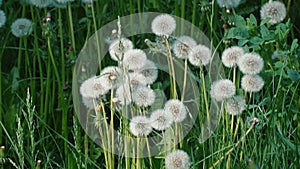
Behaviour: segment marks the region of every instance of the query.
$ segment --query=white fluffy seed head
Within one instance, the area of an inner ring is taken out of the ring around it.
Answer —
[[[181,122],[186,118],[187,114],[186,108],[184,104],[180,101],[176,99],[170,99],[172,100],[168,100],[165,105],[164,110],[165,111],[168,113],[170,113],[172,115],[174,123],[175,122]]]
[[[107,67],[106,67],[101,71],[99,79],[101,80],[103,85],[107,86],[107,88],[113,89],[118,87],[121,83],[122,82],[122,78],[123,74],[121,69],[119,67],[113,66],[109,66]]]
[[[217,0],[217,2],[220,8],[221,7],[226,7],[228,9],[235,8],[240,4],[240,0]]]
[[[155,92],[151,89],[145,86],[141,86],[139,87],[135,90],[133,91],[132,96],[133,101],[139,106],[142,107],[146,107],[150,106],[154,103],[155,99],[156,95],[155,97]]]
[[[93,108],[94,110],[94,103],[93,98],[82,97],[82,102],[85,107],[92,110]]]
[[[150,134],[152,130],[151,124],[149,118],[148,118],[144,116],[136,116],[132,118],[129,124],[129,128],[131,133],[135,136],[146,136]]]
[[[189,53],[191,49],[192,48],[197,45],[196,41],[192,38],[188,36],[182,36],[178,38],[177,38],[172,47],[174,53],[176,57],[180,59],[184,59],[187,58]]]
[[[264,80],[258,75],[244,75],[242,78],[241,82],[241,86],[245,91],[250,92],[258,92],[263,88],[264,84]]]
[[[129,73],[127,79],[125,79],[125,83],[128,83],[130,86],[132,91],[136,90],[139,86],[146,86],[147,84],[146,79],[142,74],[138,73]]]
[[[123,61],[123,65],[127,67],[130,70],[135,70],[143,68],[147,59],[146,53],[143,50],[139,49],[129,49],[124,55]]]
[[[127,52],[129,49],[133,49],[133,45],[132,41],[129,41],[131,40],[125,38],[121,38],[120,40],[118,39],[112,42],[109,47],[109,52],[112,59],[116,61],[121,61],[125,52]]]
[[[171,15],[167,14],[162,14],[157,16],[156,16],[153,20],[151,24],[151,28],[153,33],[159,36],[167,35],[167,36],[173,33],[176,28],[176,22],[174,18]]]
[[[222,79],[224,80],[218,80],[214,82],[213,83],[211,87],[211,92],[210,90],[211,97],[218,101],[223,101],[225,99],[230,98],[235,95],[236,89],[236,88],[232,81],[227,79]]]
[[[142,68],[137,70],[136,72],[137,72],[141,74],[145,77],[146,84],[151,84],[155,82],[158,76],[158,71],[156,66],[155,63],[149,60],[146,60],[145,64]]]
[[[286,16],[286,9],[285,5],[281,2],[277,1],[269,1],[269,2],[263,5],[260,11],[261,19],[263,19],[270,18],[269,23],[273,25],[274,24],[281,22]]]
[[[103,95],[107,93],[109,89],[108,87],[103,84],[103,83],[98,77],[94,76],[86,80],[81,84],[80,89],[80,93],[83,97],[90,98],[97,98],[100,96],[98,95]]]
[[[152,112],[150,117],[151,125],[154,129],[161,131],[171,127],[171,126],[173,122],[172,114],[169,113],[171,112],[165,111],[162,109],[158,109],[153,112]]]
[[[226,110],[229,114],[233,115],[237,115],[242,113],[245,109],[246,105],[245,99],[241,96],[234,96],[234,97],[227,99],[226,104]]]
[[[190,63],[195,66],[204,66],[208,65],[211,59],[211,52],[209,48],[203,45],[199,44],[200,45],[195,46],[191,49],[189,54],[188,57]]]
[[[172,152],[165,157],[165,165],[166,169],[189,169],[190,165],[190,159],[187,153],[182,150],[176,150]]]
[[[243,55],[244,55],[244,51],[243,48],[242,48],[238,46],[235,46],[228,48],[223,51],[222,56],[222,60],[223,64],[227,67],[235,67],[237,64],[239,58]]]
[[[245,74],[256,74],[260,73],[263,68],[264,64],[264,62],[262,58],[258,54],[254,53],[247,53],[243,55],[242,55],[238,61],[238,66],[241,72]]]
[[[132,101],[131,91],[128,83],[126,83],[124,84],[119,86],[116,91],[116,97],[121,105],[129,105]]]
[[[16,19],[12,24],[11,27],[11,31],[13,35],[17,37],[21,37],[26,36],[31,34],[33,30],[33,25],[34,25],[32,21],[26,18],[18,18],[20,19]]]

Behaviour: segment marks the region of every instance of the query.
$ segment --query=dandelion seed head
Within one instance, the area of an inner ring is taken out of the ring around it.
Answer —
[[[150,106],[154,103],[155,99],[155,93],[152,89],[145,86],[141,86],[139,87],[135,90],[133,91],[132,96],[133,101],[139,106],[142,107],[146,107]]]
[[[24,18],[20,18],[16,20],[12,23],[11,28],[12,34],[17,37],[22,37],[28,35],[32,33],[33,25],[33,23],[28,19]]]
[[[81,84],[80,89],[80,93],[83,97],[90,98],[97,98],[100,96],[98,95],[103,95],[107,93],[108,92],[108,88],[104,85],[103,85],[101,80],[99,80],[99,78],[95,76],[92,77],[86,80]]]
[[[136,70],[138,71],[135,71],[143,75],[145,79],[146,84],[151,84],[155,82],[158,76],[158,71],[156,66],[155,63],[149,60],[147,60],[146,59],[145,64],[142,68]]]
[[[277,1],[271,1],[263,5],[260,11],[261,19],[272,18],[269,21],[270,25],[271,23],[272,25],[280,22],[283,21],[286,16],[286,9],[285,5],[281,2]]]
[[[247,92],[258,92],[263,88],[264,84],[264,80],[258,75],[244,75],[242,78],[241,83],[241,87]]]
[[[138,87],[142,86],[146,86],[147,82],[146,84],[146,79],[142,74],[138,73],[134,73],[136,72],[132,73],[129,73],[125,83],[129,83],[132,91],[136,90]]]
[[[165,157],[165,165],[166,169],[189,169],[190,165],[190,159],[187,153],[182,150],[176,150],[172,152]]]
[[[158,109],[152,112],[150,117],[151,125],[154,129],[161,131],[171,127],[171,126],[173,122],[172,114],[169,113],[171,112],[165,111],[162,109]]]
[[[120,61],[122,58],[125,52],[126,52],[131,49],[133,49],[133,45],[132,41],[129,41],[131,40],[125,38],[121,38],[120,40],[118,39],[112,42],[109,47],[109,52],[112,59],[116,61]]]
[[[231,67],[235,67],[237,64],[239,58],[243,55],[244,55],[244,51],[243,48],[242,48],[238,46],[234,46],[229,48],[228,48],[223,51],[222,56],[222,61],[225,66],[230,68]]]
[[[147,59],[146,53],[143,50],[139,49],[129,49],[124,55],[123,61],[123,65],[127,67],[130,70],[135,70],[143,68]]]
[[[235,96],[233,97],[228,99],[226,103],[226,109],[228,113],[232,115],[236,115],[240,114],[245,110],[246,104],[245,99],[241,96]]]
[[[0,28],[4,26],[6,22],[6,16],[3,10],[0,10]]]
[[[119,101],[121,105],[129,105],[132,101],[131,96],[131,92],[129,84],[125,83],[124,84],[118,87],[116,91],[116,97]]]
[[[211,87],[211,92],[210,90],[211,97],[218,101],[223,101],[225,99],[230,98],[235,95],[236,89],[236,88],[232,81],[227,79],[222,79],[224,80],[218,80],[214,82],[213,83]]]
[[[94,109],[94,105],[93,98],[82,97],[82,102],[85,107],[91,110]]]
[[[187,114],[186,108],[184,104],[180,101],[176,99],[170,99],[172,100],[168,100],[165,105],[164,110],[165,111],[168,113],[170,113],[172,115],[174,123],[175,122],[181,122],[186,118]]]
[[[150,134],[152,130],[151,124],[149,118],[148,118],[144,116],[136,116],[132,118],[129,124],[129,128],[131,133],[135,136],[146,136]]]
[[[75,0],[55,0],[59,3],[64,3],[73,2]]]
[[[243,55],[242,55],[238,61],[238,66],[241,72],[245,74],[258,74],[263,69],[264,63],[263,59],[258,54],[254,53],[247,53]]]
[[[113,89],[118,87],[122,81],[122,71],[119,67],[113,66],[109,66],[101,70],[100,77],[99,77],[103,84],[103,85],[107,86],[107,88]]]
[[[192,65],[197,66],[201,66],[201,65],[205,66],[209,64],[211,57],[211,52],[209,48],[203,45],[200,44],[192,48],[188,56],[189,61]]]
[[[217,2],[220,8],[221,7],[226,7],[228,9],[239,7],[237,6],[240,4],[240,0],[217,0]]]
[[[170,15],[166,14],[163,14],[156,16],[153,20],[151,24],[151,28],[153,33],[159,36],[168,35],[172,34],[176,28],[176,22],[174,18]]]
[[[191,48],[197,45],[196,41],[192,38],[188,36],[182,36],[178,38],[177,38],[172,47],[174,53],[176,57],[180,59],[184,59],[188,57],[189,51],[190,53]]]

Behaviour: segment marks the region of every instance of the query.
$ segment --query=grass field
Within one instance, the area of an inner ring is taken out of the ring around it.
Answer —
[[[168,168],[244,168],[254,169],[265,168],[300,168],[300,49],[298,40],[300,36],[300,2],[296,0],[280,0],[282,6],[274,6],[269,10],[262,10],[265,4],[274,2],[266,0],[132,0],[64,0],[0,0],[0,104],[0,169],[18,168],[22,169],[45,168],[107,168],[111,169]],[[165,27],[152,28],[156,15],[147,15],[147,20],[143,17],[146,12],[166,13],[169,18],[165,22]],[[232,55],[237,55],[236,63],[229,57],[226,66],[225,51],[234,45],[242,54],[234,51]],[[133,76],[132,72],[146,75],[159,74],[154,79],[130,81]],[[110,52],[103,53],[103,48],[107,52],[113,42],[118,42],[115,50],[120,52],[121,59],[115,59]],[[146,51],[147,58],[153,61],[155,70],[145,66],[140,49]],[[166,119],[153,124],[154,113],[159,108]],[[86,80],[96,75],[98,76],[90,81],[94,86],[86,89],[81,89]],[[144,32],[148,30],[153,32],[128,36],[134,30]],[[106,32],[97,31],[111,23],[114,29],[107,28]],[[191,36],[194,40],[179,39],[183,35]],[[121,40],[122,37],[127,37],[133,47]],[[107,74],[103,73],[108,66],[114,66],[114,70],[109,70]],[[176,30],[172,30],[172,18],[175,18]],[[125,89],[129,78],[129,99]],[[226,8],[220,3],[233,2]],[[275,18],[263,17],[268,14],[273,14]],[[201,30],[201,38],[197,37],[197,30]],[[175,50],[188,53],[186,57]],[[176,49],[176,42],[182,46]],[[109,81],[103,85],[106,76]],[[138,57],[134,56],[134,52],[138,53]]]

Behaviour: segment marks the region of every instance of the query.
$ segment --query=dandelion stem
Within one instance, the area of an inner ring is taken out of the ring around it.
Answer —
[[[181,100],[182,104],[184,101],[185,94],[187,79],[187,67],[188,67],[187,63],[187,59],[185,59],[184,72],[183,86]]]
[[[164,37],[165,42],[167,49],[167,56],[170,62],[171,71],[170,69],[169,72],[170,70],[170,74],[172,78],[171,87],[173,90],[172,94],[172,98],[177,98],[176,83],[176,78],[175,73],[173,60],[171,52],[171,48],[167,37],[165,35]]]

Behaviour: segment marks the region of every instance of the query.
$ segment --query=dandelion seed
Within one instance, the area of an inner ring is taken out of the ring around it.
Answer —
[[[186,108],[184,104],[180,101],[176,99],[170,99],[172,100],[168,100],[165,105],[164,110],[168,113],[172,114],[173,118],[173,121],[176,122],[181,122],[186,118],[187,114]]]
[[[172,152],[165,157],[165,165],[166,169],[189,169],[190,165],[190,159],[187,153],[182,150],[176,150]]]
[[[152,128],[150,124],[151,124],[149,118],[148,118],[144,116],[136,116],[132,118],[129,124],[129,128],[131,133],[135,136],[146,136],[150,134],[152,130]]]
[[[129,105],[132,101],[131,97],[131,93],[129,84],[126,83],[122,85],[117,88],[116,93],[116,97],[119,101],[121,105]]]
[[[129,73],[125,83],[129,83],[132,91],[136,90],[139,86],[146,86],[147,82],[146,84],[146,79],[142,74],[138,73]]]
[[[145,64],[142,68],[138,69],[137,70],[138,73],[142,74],[145,78],[146,85],[147,84],[151,84],[155,82],[158,76],[158,71],[156,66],[155,63],[149,60],[146,60]]]
[[[82,97],[82,102],[85,107],[92,110],[93,108],[94,110],[94,105],[93,98]]]
[[[232,81],[227,79],[223,79],[225,80],[218,80],[214,82],[213,83],[211,87],[211,92],[210,90],[211,97],[218,101],[223,101],[225,99],[230,98],[235,95],[236,89],[236,88]]]
[[[189,61],[192,65],[197,66],[201,66],[201,65],[205,66],[210,62],[211,56],[211,52],[209,48],[203,45],[200,45],[200,44],[192,48],[188,56]]]
[[[232,115],[236,115],[240,114],[245,110],[246,104],[245,99],[241,96],[235,96],[233,97],[228,99],[226,103],[226,109],[228,113]]]
[[[124,55],[123,61],[123,65],[127,67],[130,70],[135,70],[143,68],[147,59],[147,57],[144,51],[139,49],[129,49]]]
[[[151,106],[154,103],[155,99],[155,92],[151,89],[145,86],[142,86],[138,87],[134,92],[133,90],[132,98],[133,100],[138,106],[143,107]]]
[[[109,47],[109,51],[110,55],[113,60],[118,61],[122,60],[123,58],[124,53],[131,49],[133,49],[133,44],[130,40],[125,38],[121,38],[120,40],[118,39],[112,42]]]
[[[245,74],[257,74],[263,69],[264,63],[263,59],[258,54],[254,53],[247,53],[240,57],[240,59],[238,61],[238,65],[241,72]]]
[[[101,80],[103,85],[107,86],[107,88],[113,89],[118,87],[120,84],[122,80],[122,71],[119,67],[113,66],[108,66],[103,69],[100,74],[100,80]]]
[[[174,18],[170,15],[166,14],[162,14],[157,16],[156,16],[152,22],[151,27],[153,33],[159,36],[168,35],[172,34],[176,28],[176,22]]]
[[[172,114],[169,113],[171,112],[165,111],[162,109],[158,109],[153,112],[152,112],[150,117],[151,125],[154,129],[161,131],[171,127],[171,126],[173,122]]]
[[[240,0],[217,0],[217,2],[220,8],[221,7],[226,7],[228,9],[239,7],[237,6],[240,4]]]
[[[257,92],[261,90],[263,88],[264,84],[264,80],[258,75],[244,75],[242,78],[241,82],[241,86],[245,91],[250,92]]]
[[[41,8],[43,8],[51,6],[53,1],[51,0],[30,0],[30,3],[35,6]]]
[[[11,28],[12,34],[17,37],[21,37],[31,34],[32,32],[33,23],[28,19],[24,18],[20,18],[16,20],[12,23]]]
[[[196,41],[192,38],[188,36],[182,36],[178,38],[174,43],[172,47],[174,53],[176,57],[180,59],[184,59],[188,57],[189,51],[190,53],[191,48],[197,45]]]
[[[286,16],[286,9],[285,5],[281,2],[277,1],[269,1],[269,2],[263,5],[260,11],[261,19],[263,19],[270,18],[269,23],[272,24],[272,25],[280,22],[283,21]]]
[[[6,16],[3,10],[0,10],[0,28],[4,26],[6,22]]]
[[[103,95],[107,93],[108,92],[108,88],[104,85],[103,84],[101,80],[95,76],[92,77],[86,80],[81,84],[80,88],[80,92],[83,97],[90,98],[97,98],[100,96],[98,95]]]
[[[235,67],[237,64],[239,58],[243,55],[244,55],[244,51],[243,48],[242,48],[238,46],[234,46],[229,48],[228,48],[223,51],[222,56],[222,61],[225,66],[230,68],[231,67]]]

